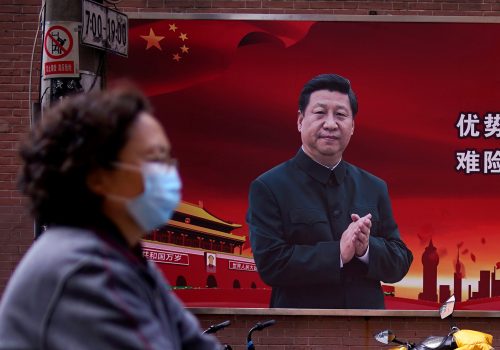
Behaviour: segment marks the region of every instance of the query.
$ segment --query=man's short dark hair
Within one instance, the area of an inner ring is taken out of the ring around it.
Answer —
[[[21,146],[20,155],[23,163],[19,180],[20,190],[29,197],[31,213],[41,224],[90,224],[101,215],[101,198],[87,188],[87,178],[91,171],[98,168],[111,169],[128,140],[131,128],[141,112],[150,112],[150,104],[142,94],[130,85],[122,88],[88,94],[81,94],[69,97],[46,112],[42,121],[32,130],[25,143]]]
[[[311,94],[316,91],[321,90],[336,91],[348,95],[351,108],[354,118],[358,111],[358,102],[355,94],[348,79],[336,74],[322,74],[313,78],[304,85],[299,98],[299,108],[300,112],[304,113],[306,108],[309,103]]]

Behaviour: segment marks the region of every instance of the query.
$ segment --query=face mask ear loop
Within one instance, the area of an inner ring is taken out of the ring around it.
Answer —
[[[106,194],[105,197],[112,200],[117,202],[126,203],[128,199],[125,197],[113,194]]]

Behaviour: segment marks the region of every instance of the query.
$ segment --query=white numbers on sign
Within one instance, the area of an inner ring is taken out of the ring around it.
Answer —
[[[114,51],[119,50],[119,47],[127,45],[127,30],[128,32],[126,17],[115,11],[109,9],[107,18],[108,38],[108,46]]]
[[[128,45],[127,41],[128,31],[128,17],[122,13],[108,8],[102,5],[89,0],[83,0],[82,7],[83,11],[82,24],[82,43],[98,48],[110,51],[122,55],[127,56],[128,52]]]

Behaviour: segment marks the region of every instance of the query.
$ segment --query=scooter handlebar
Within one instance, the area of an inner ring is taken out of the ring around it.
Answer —
[[[250,330],[247,337],[247,350],[255,350],[255,347],[251,338],[254,331],[260,331],[266,328],[275,324],[277,322],[274,320],[267,320],[269,321],[259,322],[253,327]]]
[[[254,328],[254,330],[256,330],[260,331],[266,328],[275,324],[277,322],[274,320],[269,320],[261,323],[257,323]]]
[[[228,320],[218,324],[212,325],[202,333],[206,334],[211,334],[215,333],[219,330],[224,328],[230,325],[232,323]]]

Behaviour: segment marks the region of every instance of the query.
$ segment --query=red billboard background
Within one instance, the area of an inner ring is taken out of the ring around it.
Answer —
[[[248,235],[245,217],[249,184],[258,175],[294,155],[301,145],[296,126],[298,96],[304,83],[319,73],[337,73],[348,78],[358,96],[359,106],[355,131],[344,158],[384,179],[388,184],[395,215],[403,238],[414,254],[414,262],[407,277],[395,286],[395,296],[417,300],[423,289],[423,253],[431,240],[439,257],[437,295],[441,284],[454,292],[454,272],[461,273],[462,301],[475,297],[473,309],[500,309],[500,276],[495,283],[496,267],[500,268],[499,238],[500,192],[500,117],[500,25],[491,23],[339,22],[219,20],[130,20],[129,57],[109,57],[107,70],[110,81],[120,78],[132,79],[151,98],[157,116],[162,122],[173,145],[174,156],[178,158],[184,186],[182,199],[194,203],[203,202],[205,208],[222,219],[245,225],[235,234]],[[460,132],[457,122],[461,121],[470,133]],[[485,276],[489,276],[487,296],[485,292]]]

